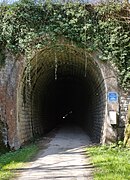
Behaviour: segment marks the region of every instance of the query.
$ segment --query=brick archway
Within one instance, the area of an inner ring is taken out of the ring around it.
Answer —
[[[102,142],[106,140],[104,129],[104,123],[106,120],[107,90],[101,67],[99,67],[99,63],[95,61],[93,56],[83,50],[76,47],[65,44],[60,45],[56,44],[55,48],[49,47],[45,48],[38,52],[36,54],[30,61],[31,65],[30,74],[31,84],[29,85],[26,74],[27,69],[25,69],[23,75],[19,90],[19,108],[18,113],[19,119],[18,128],[20,143],[21,144],[36,136],[42,135],[47,132],[53,128],[59,123],[61,122],[63,116],[71,111],[73,112],[70,116],[73,123],[77,123],[83,127],[90,135],[94,142]]]
[[[9,144],[10,148],[18,149],[21,145],[35,137],[43,135],[54,127],[63,120],[63,116],[72,111],[68,120],[72,123],[76,123],[84,128],[89,135],[90,135],[94,142],[108,143],[116,140],[117,136],[117,126],[113,127],[110,122],[109,115],[109,110],[113,110],[119,113],[119,102],[115,103],[109,103],[107,99],[107,95],[109,91],[116,91],[118,94],[118,86],[116,77],[112,67],[108,63],[104,63],[98,59],[97,54],[88,53],[81,49],[73,45],[61,43],[63,44],[55,44],[55,47],[50,46],[36,52],[32,59],[30,61],[29,69],[26,68],[24,57],[20,57],[17,61],[9,53],[6,59],[6,65],[2,73],[5,71],[6,76],[0,87],[1,89],[1,117],[4,123],[2,138],[1,138],[4,144]]]

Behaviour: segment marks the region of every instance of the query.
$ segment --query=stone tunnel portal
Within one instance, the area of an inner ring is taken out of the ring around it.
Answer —
[[[89,134],[92,139],[96,142],[100,142],[102,137],[103,126],[105,114],[106,92],[104,82],[101,71],[98,65],[89,54],[80,49],[74,47],[74,46],[67,45],[61,46],[61,45],[54,48],[50,47],[43,49],[34,56],[30,62],[31,66],[29,74],[27,68],[25,68],[22,79],[19,86],[18,97],[18,131],[20,142],[21,144],[30,139],[39,136],[43,135],[52,129],[59,124],[65,122],[73,124],[77,124],[86,130]]]

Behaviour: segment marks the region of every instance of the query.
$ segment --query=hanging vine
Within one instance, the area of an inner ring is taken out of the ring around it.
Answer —
[[[87,51],[100,51],[101,55],[98,57],[102,60],[112,62],[118,68],[120,80],[120,83],[123,87],[128,88],[130,87],[130,32],[130,10],[129,5],[116,3],[103,4],[93,5],[80,3],[80,1],[65,3],[56,3],[49,1],[43,1],[43,4],[41,1],[29,0],[21,0],[10,5],[0,4],[0,44],[4,45],[4,48],[10,51],[15,54],[22,53],[28,55],[26,66],[27,64],[27,71],[28,75],[31,67],[30,66],[29,60],[34,49],[38,50],[52,43],[55,44],[56,40],[62,37],[67,40],[74,43]],[[55,79],[57,79],[57,69],[56,56],[55,59]],[[85,60],[85,71],[87,67],[87,57]],[[1,63],[2,65],[3,58],[0,58]],[[27,81],[31,81],[29,75]],[[0,57],[2,54],[0,50]]]
[[[57,80],[57,76],[58,64],[56,52],[55,53],[55,80]]]

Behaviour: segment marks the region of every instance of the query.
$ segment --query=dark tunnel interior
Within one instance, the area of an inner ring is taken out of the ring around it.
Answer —
[[[105,98],[106,94],[102,76],[99,68],[95,62],[91,58],[87,63],[87,67],[85,70],[85,63],[84,56],[79,53],[79,55],[75,57],[68,49],[66,53],[66,51],[59,54],[57,52],[58,66],[57,70],[55,73],[55,65],[54,56],[52,52],[48,52],[49,56],[44,57],[44,52],[37,57],[40,63],[36,66],[34,59],[32,61],[33,63],[31,75],[32,81],[32,87],[31,92],[27,89],[27,96],[25,104],[24,102],[24,107],[21,112],[24,116],[25,122],[21,119],[21,128],[22,126],[26,127],[24,131],[21,131],[22,137],[26,132],[26,139],[29,139],[31,132],[33,137],[38,136],[42,136],[50,131],[57,126],[62,125],[66,123],[68,124],[81,126],[90,136],[94,142],[100,142],[102,134],[102,128],[104,119],[105,109]],[[54,74],[57,73],[56,79]],[[44,66],[43,63],[43,59],[44,61]],[[30,111],[27,110],[30,109]]]
[[[48,128],[50,126],[54,127],[56,122],[58,124],[63,123],[72,123],[80,125],[82,125],[82,121],[83,123],[85,119],[85,112],[86,114],[88,100],[87,99],[87,88],[85,85],[85,83],[71,79],[67,78],[63,78],[65,79],[55,81],[53,86],[49,87],[47,93],[47,95],[45,100],[46,101],[42,103],[47,107],[45,110],[47,112],[41,111],[44,113],[50,114],[47,120],[48,124]],[[50,121],[48,120],[51,119]]]

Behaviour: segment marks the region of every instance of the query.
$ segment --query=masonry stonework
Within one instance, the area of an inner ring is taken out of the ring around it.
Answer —
[[[47,110],[47,106],[51,106],[45,101],[51,100],[47,98],[51,95],[47,91],[49,86],[51,85],[51,89],[53,89],[54,82],[51,80],[54,79],[54,66],[52,60],[54,56],[50,49],[49,50],[38,54],[39,62],[38,66],[35,62],[35,57],[32,61],[31,79],[32,81],[31,87],[26,81],[26,68],[24,68],[24,57],[20,57],[14,58],[10,53],[6,52],[6,58],[5,65],[0,70],[0,146],[4,148],[9,146],[12,149],[17,149],[23,144],[31,139],[35,136],[44,134],[46,132],[47,126],[53,126],[53,121],[54,111],[52,108]],[[97,54],[92,54],[88,61],[87,68],[88,82],[87,82],[91,89],[87,89],[88,96],[90,101],[87,107],[87,125],[89,125],[89,132],[92,136],[92,140],[98,139],[102,143],[106,143],[115,142],[123,137],[124,130],[127,111],[128,105],[130,102],[130,92],[123,92],[118,85],[117,76],[114,71],[112,66],[108,63],[104,63],[98,60]],[[58,72],[61,77],[69,73],[70,78],[71,80],[71,76],[75,78],[79,77],[84,76],[84,63],[84,55],[80,55],[79,51],[74,48],[74,53],[78,54],[75,60],[72,53],[68,50],[63,54],[59,54],[59,59],[63,60],[59,62],[59,67]],[[110,109],[116,111],[118,116],[118,122],[116,126],[112,126],[110,122],[109,115]],[[107,98],[108,92],[113,91],[117,92],[119,96],[117,103],[110,103]],[[42,110],[43,102],[45,102],[45,111],[43,114]],[[43,62],[42,63],[42,59],[45,59],[45,53],[48,59]],[[48,123],[48,115],[50,119],[52,123]],[[43,118],[44,120],[43,128],[41,125]],[[86,122],[84,122],[83,126],[86,127]],[[51,97],[53,97],[55,102],[55,94]],[[36,72],[38,78],[35,77]],[[71,67],[74,67],[73,72]],[[48,52],[52,54],[48,55]],[[54,93],[51,90],[50,93]],[[50,114],[49,110],[51,111],[51,116]],[[69,59],[67,62],[67,57]]]
[[[19,144],[17,134],[17,87],[18,85],[20,72],[22,68],[22,61],[19,59],[17,59],[17,62],[15,59],[11,54],[7,52],[6,55],[5,65],[0,69],[0,121],[3,125],[1,129],[0,129],[2,141],[5,146],[10,146],[11,150],[12,149],[20,146],[17,144]]]
[[[128,92],[121,90],[120,91],[120,104],[119,109],[120,109],[119,124],[118,130],[119,134],[119,136],[122,140],[124,137],[124,129],[127,122],[126,123],[127,116],[126,118],[128,111],[128,106],[130,103],[130,91],[126,91]]]

